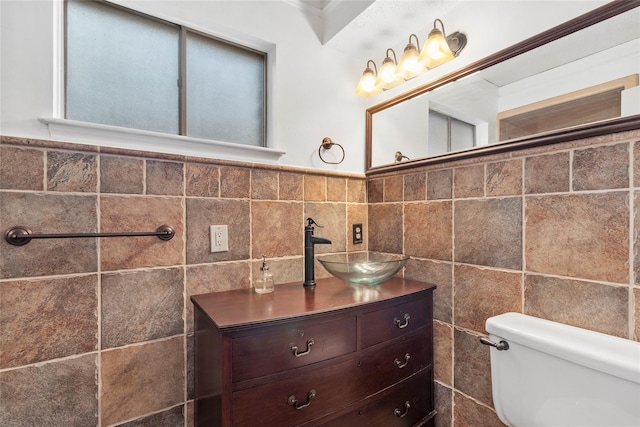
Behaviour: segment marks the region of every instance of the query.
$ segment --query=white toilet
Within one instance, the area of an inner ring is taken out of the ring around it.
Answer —
[[[501,421],[512,427],[554,426],[563,427],[575,426],[640,427],[640,343],[517,313],[507,313],[487,319],[485,328],[490,334],[489,339],[480,340],[485,344],[493,345],[490,351],[493,399],[495,408]]]

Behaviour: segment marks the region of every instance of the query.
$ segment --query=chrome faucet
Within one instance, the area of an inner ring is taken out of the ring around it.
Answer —
[[[307,218],[307,224],[305,228],[304,257],[305,273],[303,287],[312,287],[316,285],[315,279],[314,262],[315,255],[314,252],[314,244],[331,244],[332,242],[327,239],[313,236],[314,230],[313,224],[321,228],[312,218]]]

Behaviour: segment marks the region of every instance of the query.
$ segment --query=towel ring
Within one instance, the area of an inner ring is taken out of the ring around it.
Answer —
[[[318,154],[320,158],[324,163],[331,164],[338,164],[342,163],[345,157],[345,151],[342,145],[333,142],[330,137],[324,137],[321,144],[318,150]],[[336,162],[326,161],[322,156],[322,149],[327,150],[331,149],[336,144],[342,151],[342,156],[340,160]]]

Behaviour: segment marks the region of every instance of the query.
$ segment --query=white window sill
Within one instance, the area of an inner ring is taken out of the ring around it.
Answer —
[[[230,143],[148,131],[125,128],[57,118],[39,117],[40,121],[47,125],[52,139],[60,141],[116,148],[146,151],[198,157],[249,162],[276,164],[281,156],[287,153],[276,149]]]

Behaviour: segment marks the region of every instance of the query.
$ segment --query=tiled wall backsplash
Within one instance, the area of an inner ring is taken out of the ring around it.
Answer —
[[[368,182],[369,249],[406,253],[412,257],[405,270],[405,277],[437,283],[434,303],[436,403],[438,426],[503,426],[493,410],[490,374],[489,348],[479,343],[479,337],[486,334],[484,322],[489,317],[512,310],[637,341],[640,337],[640,225],[640,130],[594,138],[415,169],[370,176]]]
[[[316,233],[334,243],[317,247],[318,254],[365,250],[366,244],[353,245],[350,241],[352,223],[363,223],[367,233],[367,208],[364,176],[170,156],[7,137],[3,137],[0,146],[0,231],[20,224],[38,233],[151,231],[166,223],[176,230],[174,239],[164,242],[154,237],[59,239],[35,240],[19,248],[0,241],[0,426],[192,426],[193,373],[192,364],[192,308],[190,295],[239,288],[249,288],[264,254],[277,283],[303,281],[303,231],[308,215],[325,227]],[[209,225],[229,225],[229,252],[210,253]],[[329,275],[318,266],[316,277]]]
[[[278,284],[303,280],[303,219],[311,215],[324,227],[316,233],[334,243],[316,247],[318,253],[336,253],[368,249],[412,255],[404,276],[436,283],[434,313],[437,426],[502,426],[493,410],[488,348],[479,344],[487,317],[512,310],[635,340],[640,339],[640,240],[640,131],[634,131],[368,177],[319,171],[205,160],[6,137],[0,143],[0,232],[18,224],[40,232],[148,231],[166,223],[176,228],[176,237],[165,243],[153,237],[37,240],[18,248],[0,240],[0,425],[131,426],[180,426],[192,424],[192,294],[250,287],[264,253]],[[209,225],[229,225],[229,252],[209,252]],[[365,224],[365,245],[351,244],[352,223]],[[327,275],[320,266],[316,276]]]

